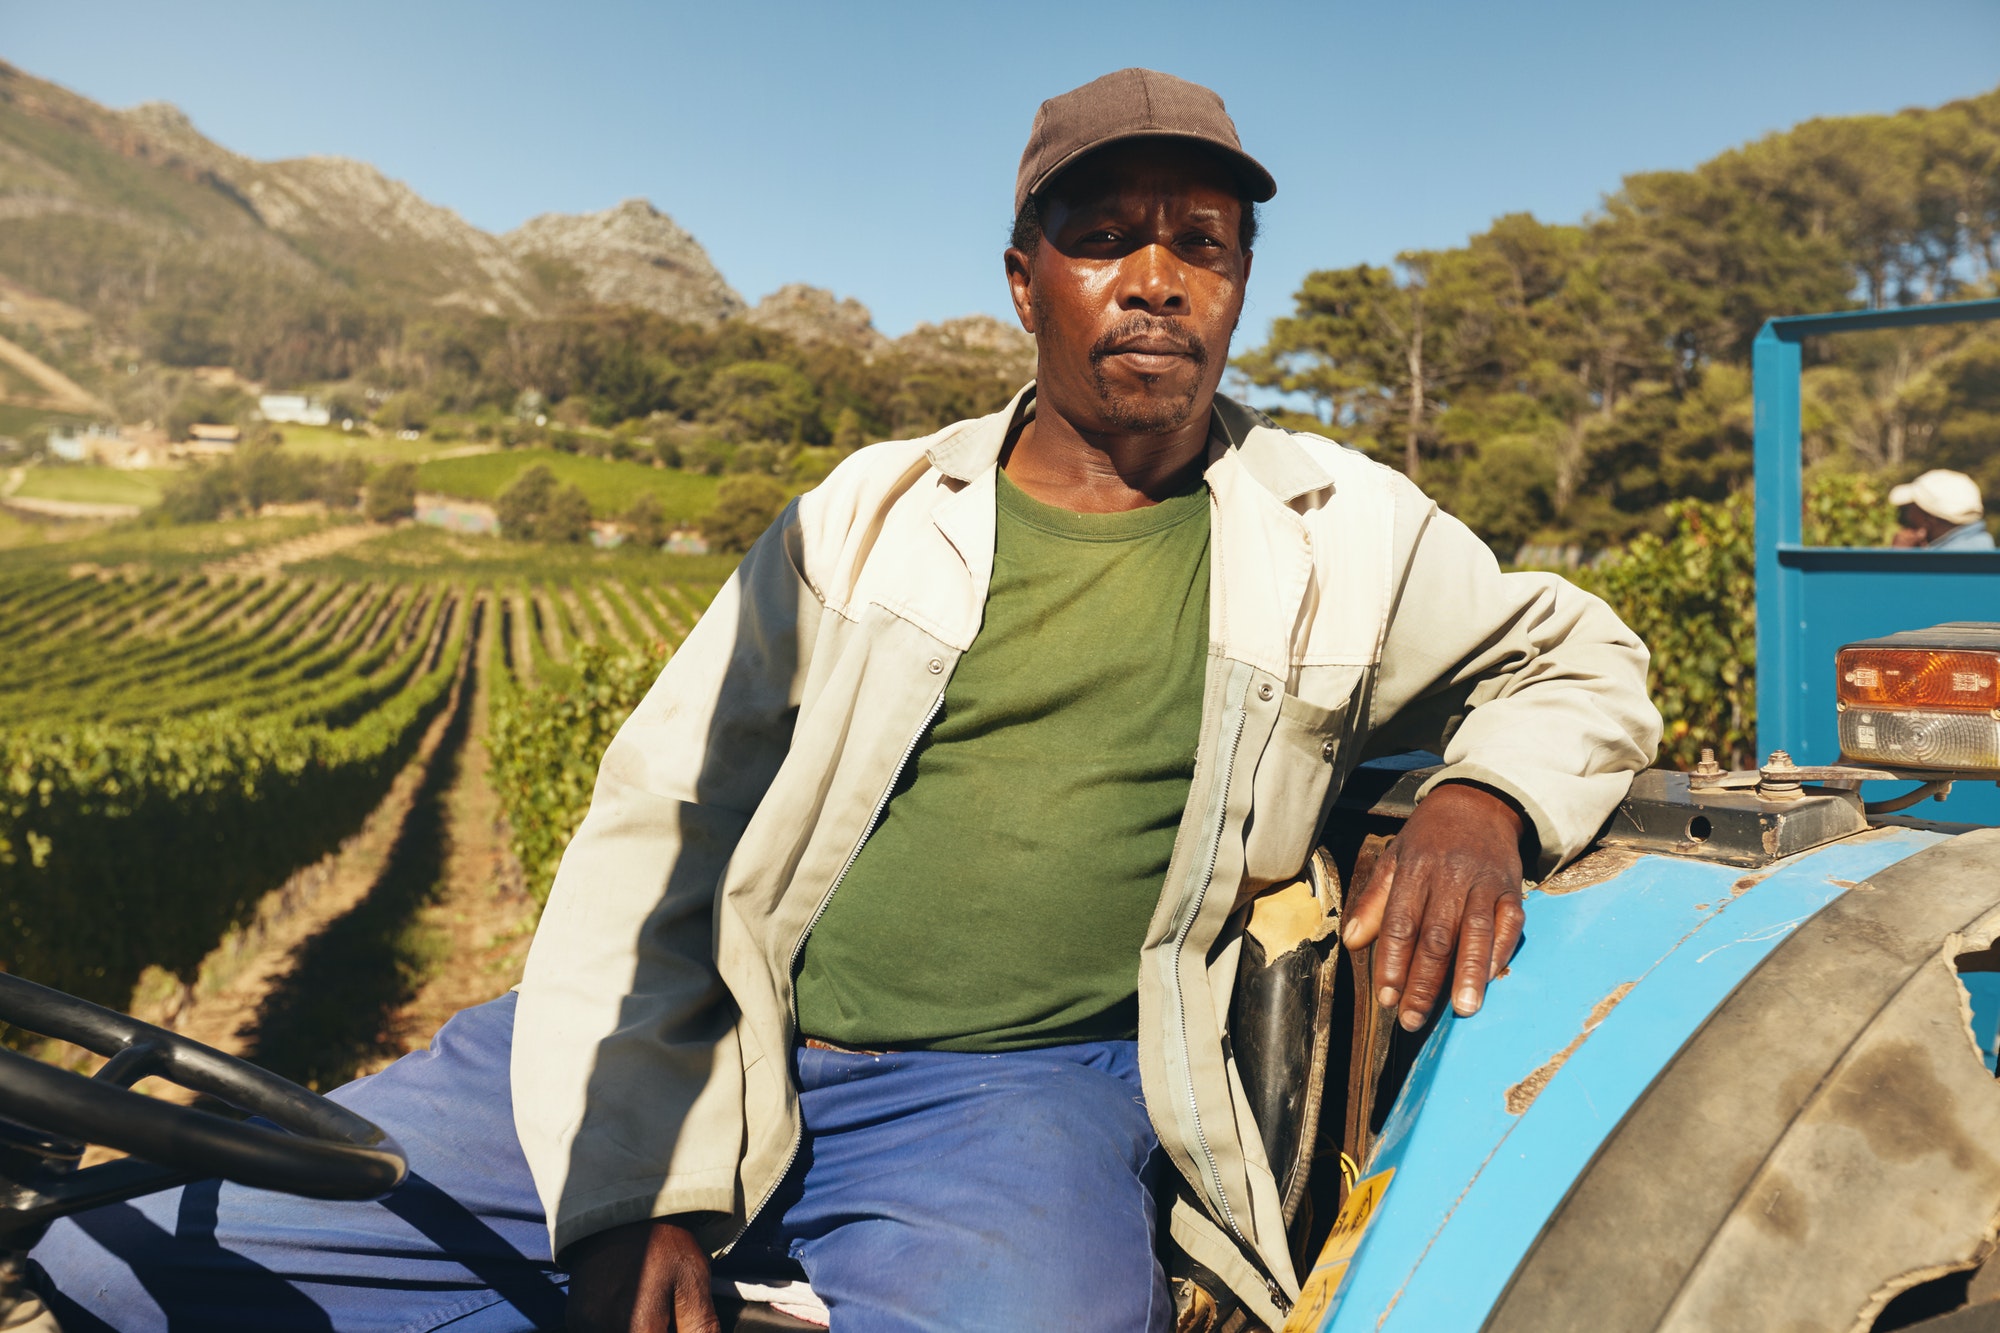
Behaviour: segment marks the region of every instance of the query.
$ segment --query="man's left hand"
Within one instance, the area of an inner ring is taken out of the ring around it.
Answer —
[[[1357,950],[1376,943],[1373,972],[1381,1005],[1398,1008],[1401,1025],[1412,1032],[1422,1025],[1447,983],[1451,984],[1453,1010],[1465,1017],[1480,1008],[1487,984],[1506,964],[1520,938],[1525,918],[1522,902],[1522,815],[1512,804],[1480,786],[1445,782],[1429,792],[1377,863],[1342,930],[1342,946]]]

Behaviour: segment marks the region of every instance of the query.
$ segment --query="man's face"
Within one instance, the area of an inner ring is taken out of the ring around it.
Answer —
[[[1899,530],[1891,543],[1898,547],[1920,547],[1930,545],[1953,526],[1913,504],[1907,504],[1900,507],[1898,512]]]
[[[1044,239],[1032,255],[1010,248],[1006,258],[1014,302],[1024,327],[1037,337],[1039,399],[1084,432],[1108,435],[1168,434],[1207,414],[1227,361],[1229,341],[1241,312],[1252,257],[1239,245],[1243,204],[1228,169],[1201,150],[1169,140],[1139,140],[1107,147],[1066,170],[1040,200]]]

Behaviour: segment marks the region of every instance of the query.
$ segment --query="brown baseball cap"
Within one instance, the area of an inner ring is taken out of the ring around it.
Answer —
[[[1019,166],[1015,195],[1016,213],[1063,170],[1093,150],[1128,139],[1165,137],[1192,140],[1213,149],[1233,167],[1248,198],[1258,203],[1273,198],[1277,187],[1271,173],[1244,151],[1221,97],[1210,89],[1166,73],[1126,67],[1041,103]]]

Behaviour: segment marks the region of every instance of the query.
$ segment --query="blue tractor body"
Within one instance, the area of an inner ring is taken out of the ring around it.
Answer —
[[[1441,1017],[1415,1052],[1286,1331],[1611,1328],[1927,1327],[1924,1311],[1986,1306],[2000,1329],[2000,1263],[1985,1265],[2000,1230],[2000,1140],[2000,1085],[1991,1082],[2000,1030],[2000,834],[2000,775],[1961,774],[1947,804],[1909,811],[1955,824],[1865,814],[1854,796],[1855,823],[1744,859],[1702,845],[1710,823],[1681,812],[1682,841],[1615,838],[1528,895],[1525,942],[1474,1018]],[[2000,621],[2000,553],[1809,547],[1802,543],[1800,380],[1803,339],[1860,330],[2000,318],[2000,300],[1771,319],[1754,344],[1759,753],[1785,750],[1797,765],[1839,765],[1835,651],[1853,642],[1950,622]],[[1761,1278],[1731,1272],[1731,1254],[1761,1255]],[[1878,801],[1907,789],[1871,780],[1861,790]],[[1687,777],[1672,774],[1666,785],[1685,798]],[[1855,998],[1877,981],[1884,997]]]
[[[1800,924],[1883,869],[1949,837],[1942,831],[1890,826],[1820,847],[1761,872],[1662,854],[1597,853],[1611,864],[1588,867],[1578,888],[1559,880],[1529,895],[1529,932],[1505,979],[1492,986],[1486,1007],[1472,1019],[1441,1018],[1408,1076],[1355,1194],[1375,1193],[1373,1213],[1360,1221],[1348,1270],[1316,1273],[1331,1282],[1325,1312],[1313,1319],[1311,1281],[1299,1326],[1337,1332],[1481,1328],[1538,1236],[1612,1131],[1711,1012]],[[2000,1007],[1982,1005],[1980,1042],[1991,1059]]]

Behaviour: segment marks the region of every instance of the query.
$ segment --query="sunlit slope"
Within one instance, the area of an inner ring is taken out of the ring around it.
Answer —
[[[492,503],[517,478],[535,466],[547,466],[561,484],[576,484],[590,500],[593,513],[600,518],[616,517],[644,494],[658,497],[671,523],[691,522],[712,507],[722,479],[680,470],[656,468],[640,463],[591,457],[544,449],[524,449],[431,460],[418,466],[419,488],[425,491]]]

